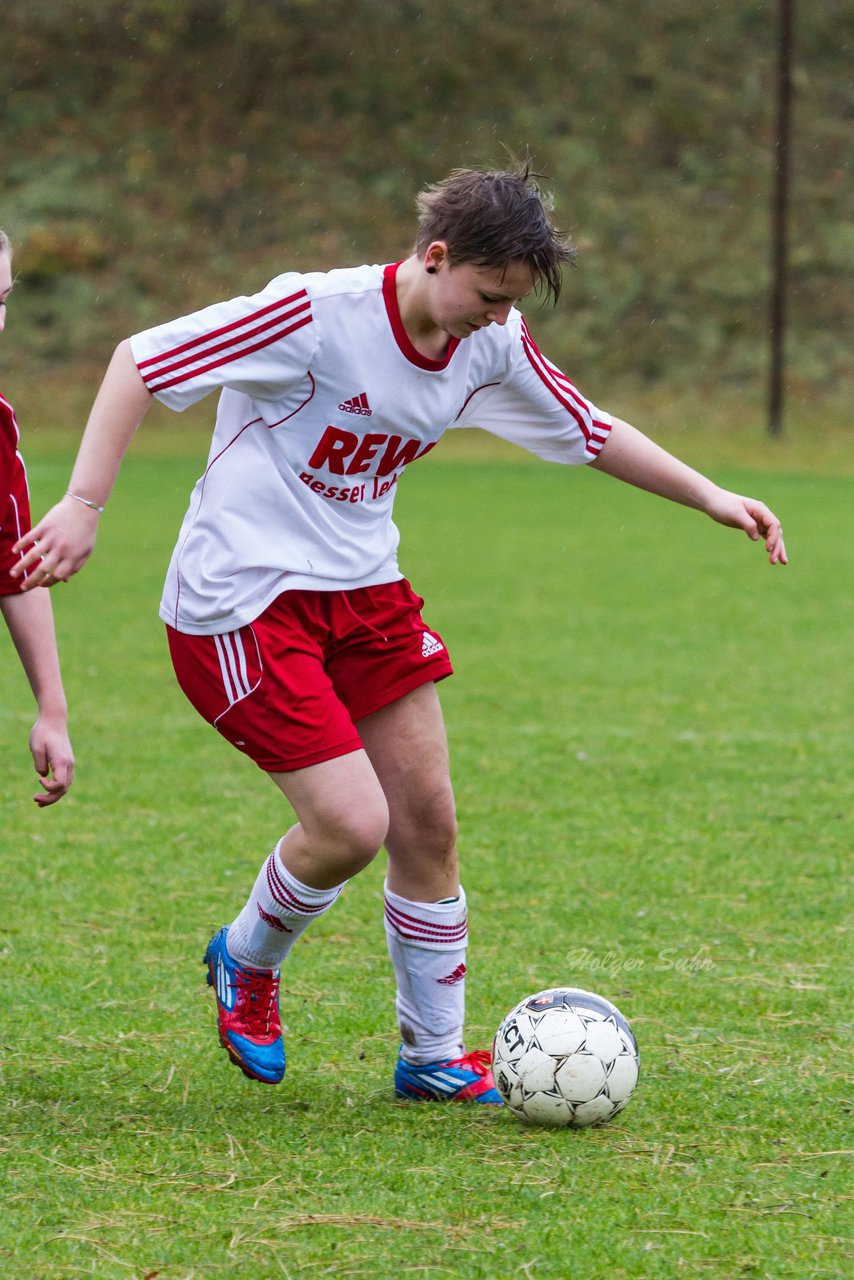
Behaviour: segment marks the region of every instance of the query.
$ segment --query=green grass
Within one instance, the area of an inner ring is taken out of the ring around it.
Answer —
[[[793,563],[771,571],[747,539],[603,478],[458,445],[439,451],[408,475],[398,499],[405,570],[428,600],[427,620],[447,638],[458,672],[442,689],[452,748],[471,921],[470,1044],[486,1044],[503,1013],[529,990],[561,983],[587,986],[617,1000],[642,1046],[642,1083],[624,1115],[602,1130],[551,1132],[523,1128],[509,1114],[395,1103],[389,1083],[396,1041],[392,981],[381,928],[379,859],[301,943],[283,975],[289,1066],[285,1087],[273,1091],[244,1080],[216,1046],[213,1009],[199,961],[210,931],[237,912],[258,865],[289,818],[272,787],[198,720],[174,685],[156,612],[164,566],[205,447],[156,451],[141,442],[127,462],[88,570],[54,592],[79,769],[72,795],[47,813],[32,806],[26,737],[32,714],[26,687],[4,636],[0,674],[5,894],[2,1158],[6,1177],[0,1235],[0,1274],[25,1280],[80,1276],[208,1280],[229,1276],[495,1278],[757,1277],[825,1280],[846,1275],[844,878],[851,842],[850,719],[853,680],[844,642],[852,626],[850,485],[838,474],[714,465],[715,478],[762,496],[784,515]],[[37,513],[65,486],[70,458],[33,440],[28,457]]]

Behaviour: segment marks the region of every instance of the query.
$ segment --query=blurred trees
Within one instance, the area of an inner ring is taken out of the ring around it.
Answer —
[[[555,192],[558,220],[572,230],[582,251],[557,314],[532,317],[545,349],[596,395],[606,380],[757,384],[765,369],[776,28],[774,0],[642,0],[583,3],[578,0],[433,0],[89,0],[5,0],[0,88],[5,170],[0,220],[17,244],[21,286],[1,357],[39,366],[57,361],[102,364],[113,342],[131,330],[225,294],[253,290],[285,267],[322,267],[405,255],[411,242],[413,195],[456,164],[501,165],[509,153],[533,152]],[[846,94],[844,15],[834,0],[813,0],[800,16],[796,42],[790,377],[804,390],[838,385],[848,372],[843,331],[847,296],[845,180],[852,101]]]

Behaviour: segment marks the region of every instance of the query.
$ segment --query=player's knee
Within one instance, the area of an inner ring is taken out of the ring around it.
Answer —
[[[428,862],[437,867],[446,867],[456,860],[457,836],[458,832],[453,795],[449,792],[432,796],[429,801],[411,811],[400,824],[396,833],[396,842],[404,851],[417,857],[422,864]]]
[[[349,841],[350,855],[353,865],[352,874],[368,865],[375,857],[383,845],[387,835],[389,819],[388,809],[384,802],[369,810],[351,817],[349,825]]]
[[[389,814],[386,802],[381,794],[368,798],[357,799],[324,815],[322,837],[328,855],[332,856],[341,870],[343,878],[349,878],[358,873],[372,861],[384,843],[388,829]]]
[[[456,856],[456,848],[458,831],[454,807],[452,803],[450,806],[442,806],[435,811],[425,825],[426,843],[436,859],[443,861]]]

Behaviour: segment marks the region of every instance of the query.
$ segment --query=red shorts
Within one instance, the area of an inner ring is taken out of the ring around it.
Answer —
[[[288,591],[279,596],[256,620],[236,631],[215,635],[188,635],[167,626],[170,653],[179,685],[198,712],[236,747],[269,773],[297,770],[357,750],[362,744],[355,723],[423,684],[443,679],[454,671],[440,637],[426,626],[420,612],[423,602],[404,579],[390,583],[347,591]]]

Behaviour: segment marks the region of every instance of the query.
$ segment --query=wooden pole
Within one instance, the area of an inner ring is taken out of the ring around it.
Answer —
[[[792,85],[791,70],[794,0],[779,0],[779,51],[777,85],[777,111],[775,145],[775,177],[772,204],[772,282],[770,308],[769,432],[773,436],[780,436],[783,430],[788,226]]]

